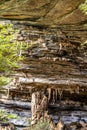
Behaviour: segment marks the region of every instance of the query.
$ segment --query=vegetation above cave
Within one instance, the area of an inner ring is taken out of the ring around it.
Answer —
[[[80,9],[83,10],[84,13],[87,14],[87,0],[85,0],[85,2],[84,3],[80,5]]]

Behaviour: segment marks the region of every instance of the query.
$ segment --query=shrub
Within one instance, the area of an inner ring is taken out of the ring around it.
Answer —
[[[19,61],[20,61],[24,58],[21,55],[22,49],[25,49],[27,45],[25,44],[27,43],[17,41],[18,30],[14,30],[13,25],[11,24],[0,24],[0,75],[4,75],[10,73],[13,69],[14,68],[20,67],[19,66]],[[8,83],[8,78],[7,80],[3,77],[1,77],[0,80],[0,86],[4,85],[4,84]]]
[[[13,43],[12,41],[14,38],[15,34],[13,28],[12,30],[12,25],[10,24],[6,25],[0,24],[0,72],[7,71],[13,68],[13,67],[17,67],[18,56],[17,55],[16,45],[14,41]]]
[[[42,120],[44,119],[40,120],[36,123],[38,124],[36,124],[30,129],[33,130],[54,130],[54,126],[52,122],[51,123],[48,118],[48,120]]]
[[[87,15],[87,0],[85,0],[85,2],[84,3],[80,5],[80,9],[84,11],[82,12],[85,12]]]
[[[0,78],[0,86],[2,86],[8,84],[11,80],[12,79],[2,76]]]

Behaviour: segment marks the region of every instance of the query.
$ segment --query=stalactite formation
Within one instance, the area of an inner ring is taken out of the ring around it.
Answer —
[[[44,117],[44,114],[46,116],[45,112],[48,110],[48,100],[46,96],[44,95],[41,96],[41,92],[36,92],[32,94],[32,98],[31,102],[32,106],[31,110],[32,114],[32,118],[31,121],[32,119],[31,123],[32,125],[37,123],[38,120],[40,120],[40,118]]]

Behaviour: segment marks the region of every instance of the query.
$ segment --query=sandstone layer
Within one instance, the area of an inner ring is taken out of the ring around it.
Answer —
[[[0,18],[12,19],[21,20],[26,20],[30,23],[36,25],[41,25],[54,27],[61,24],[78,24],[85,23],[87,20],[87,15],[84,14],[83,11],[80,10],[80,6],[85,0],[53,0],[0,0]]]

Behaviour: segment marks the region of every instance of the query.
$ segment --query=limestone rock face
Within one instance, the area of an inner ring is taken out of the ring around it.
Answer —
[[[79,8],[79,6],[85,1],[83,0],[0,0],[0,18],[13,19],[22,20],[26,20],[30,23],[36,25],[47,25],[54,27],[61,24],[77,24],[81,23],[86,22],[87,18],[87,14],[86,16]]]

